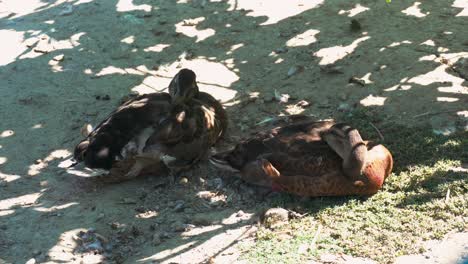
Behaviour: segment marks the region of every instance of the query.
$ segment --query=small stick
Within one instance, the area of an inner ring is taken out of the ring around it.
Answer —
[[[370,125],[375,129],[379,136],[382,141],[384,141],[384,137],[378,128],[371,122],[370,121]]]
[[[449,111],[430,112],[427,112],[413,116],[413,118],[424,117],[422,116],[432,115],[436,115],[446,113],[451,113],[461,111],[459,110],[451,110]]]
[[[322,225],[319,224],[318,228],[310,244],[310,247],[308,248],[313,249],[315,246],[321,231]]]

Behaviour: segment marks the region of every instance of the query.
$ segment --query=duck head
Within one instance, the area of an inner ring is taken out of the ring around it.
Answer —
[[[393,158],[389,150],[384,146],[380,144],[375,144],[370,142],[366,142],[368,150],[367,155],[367,161],[363,169],[363,174],[367,179],[369,183],[368,189],[370,194],[377,192],[383,185],[385,180],[391,174],[393,167]]]
[[[199,89],[196,82],[196,75],[192,70],[188,69],[182,69],[176,74],[169,85],[169,94],[171,95],[172,101],[174,104],[180,103],[197,96],[199,92]]]

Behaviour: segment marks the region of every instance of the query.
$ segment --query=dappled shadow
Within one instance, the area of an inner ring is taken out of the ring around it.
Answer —
[[[36,255],[46,255],[58,242],[63,232],[93,227],[107,237],[115,237],[117,232],[108,223],[119,222],[146,230],[157,220],[137,218],[134,209],[140,207],[169,217],[183,213],[189,225],[194,212],[172,213],[171,201],[182,200],[188,204],[201,190],[211,190],[223,195],[244,195],[246,189],[238,188],[240,182],[222,178],[228,183],[220,190],[205,184],[191,186],[199,176],[209,182],[219,176],[204,163],[187,186],[160,188],[153,178],[109,186],[96,186],[66,174],[58,166],[60,161],[69,157],[74,146],[79,140],[79,128],[85,123],[98,123],[131,91],[141,93],[163,91],[179,67],[190,67],[197,73],[201,89],[224,101],[231,119],[229,143],[262,127],[257,124],[269,117],[301,113],[324,118],[336,117],[353,122],[368,138],[377,139],[378,135],[370,122],[385,136],[383,141],[394,154],[397,174],[414,165],[433,165],[441,159],[467,160],[459,156],[468,146],[456,136],[434,136],[431,130],[447,131],[466,129],[467,121],[462,111],[467,111],[468,94],[466,80],[451,67],[466,54],[466,43],[464,8],[446,1],[396,2],[388,5],[383,1],[340,2],[336,1],[292,1],[273,8],[258,1],[96,1],[88,0],[58,1],[34,1],[26,8],[11,1],[1,3],[0,33],[6,44],[0,60],[0,86],[5,87],[0,98],[2,122],[0,138],[0,218],[6,231],[0,233],[0,254],[7,261],[22,262]],[[282,205],[292,208],[299,204],[311,213],[346,202],[348,198],[302,199],[285,194],[275,198],[253,194],[210,210],[222,210],[211,223],[219,223],[241,209],[248,214],[257,212],[262,207]],[[232,227],[228,225],[187,239],[175,231],[158,247],[144,247],[137,252],[130,250],[121,260],[148,262],[156,253],[186,245],[192,246],[157,258],[161,261],[168,260],[204,243]],[[171,226],[171,219],[165,219],[159,228],[131,240],[129,246],[136,248]],[[279,104],[274,93],[289,95],[288,102]],[[415,131],[412,126],[425,129],[421,137],[410,137]],[[136,199],[134,204],[121,204],[123,198]],[[437,175],[430,181],[433,186],[441,184]],[[232,226],[251,226],[253,219]],[[297,104],[301,99],[310,102],[307,108]],[[351,27],[351,19],[358,21],[359,27]],[[217,253],[211,252],[201,257],[207,259]],[[138,199],[145,192],[148,198]],[[32,238],[24,234],[34,233]]]

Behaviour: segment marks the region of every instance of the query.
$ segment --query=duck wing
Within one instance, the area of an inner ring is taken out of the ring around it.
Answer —
[[[85,162],[87,167],[94,168],[110,169],[115,161],[121,154],[122,148],[131,140],[136,137],[147,128],[155,125],[169,112],[171,101],[171,97],[166,93],[152,94],[142,95],[132,99],[122,104],[105,119],[83,140],[76,146],[74,156],[76,160]]]
[[[174,107],[169,118],[167,118],[152,136],[147,140],[144,152],[151,153],[157,153],[161,156],[170,157],[169,162],[165,162],[168,167],[174,170],[184,170],[190,168],[207,154],[210,147],[214,145],[224,133],[227,127],[227,119],[225,111],[219,102],[209,94],[204,93],[200,93],[197,98],[191,100],[182,105],[178,105]]]

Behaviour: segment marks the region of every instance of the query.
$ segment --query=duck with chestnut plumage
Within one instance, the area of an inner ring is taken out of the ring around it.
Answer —
[[[237,144],[233,150],[217,154],[210,158],[210,162],[219,168],[236,172],[246,182],[298,195],[311,197],[320,196],[369,195],[375,194],[382,186],[385,180],[391,172],[393,164],[392,154],[383,145],[371,143],[362,139],[358,130],[346,124],[338,124],[333,121],[315,121],[303,117],[294,119],[299,120],[264,132],[259,133],[253,137]]]

